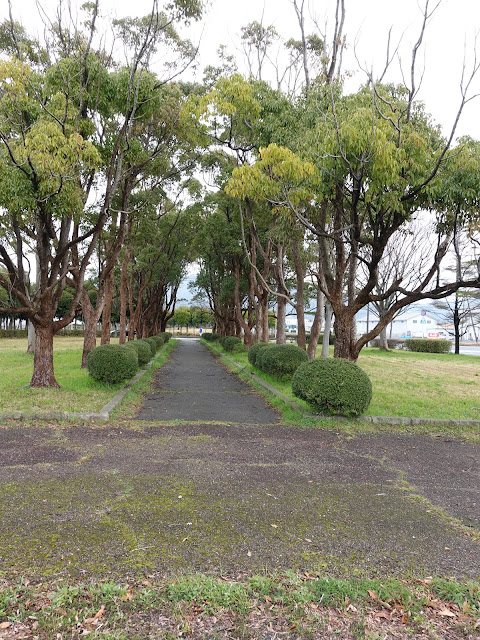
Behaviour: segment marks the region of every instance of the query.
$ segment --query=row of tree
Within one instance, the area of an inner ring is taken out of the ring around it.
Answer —
[[[314,357],[323,321],[326,335],[334,317],[335,355],[355,361],[364,345],[382,332],[395,315],[414,301],[443,298],[480,285],[475,252],[477,241],[480,146],[471,138],[455,142],[455,126],[470,98],[470,88],[479,67],[463,73],[456,123],[446,137],[418,100],[417,63],[431,12],[425,0],[417,41],[411,53],[410,72],[399,85],[385,82],[394,60],[390,54],[380,74],[366,73],[364,86],[353,93],[345,92],[341,70],[345,15],[344,0],[336,0],[332,30],[308,34],[303,0],[292,0],[300,36],[283,44],[284,58],[272,54],[279,39],[273,28],[254,22],[242,29],[242,42],[249,69],[248,79],[238,72],[237,62],[224,48],[219,52],[220,66],[206,68],[203,83],[173,81],[194,58],[196,48],[180,37],[175,25],[201,17],[202,0],[173,0],[161,8],[154,0],[150,16],[115,21],[112,29],[127,58],[121,63],[100,46],[98,0],[87,4],[84,26],[65,24],[60,5],[43,44],[30,37],[12,17],[1,26],[0,44],[5,55],[0,62],[0,248],[0,285],[9,296],[0,313],[24,313],[37,334],[32,386],[56,385],[53,369],[53,336],[81,310],[85,323],[84,360],[95,344],[97,322],[102,318],[102,343],[109,340],[112,303],[118,301],[121,343],[125,340],[128,321],[131,336],[162,332],[174,313],[178,288],[188,264],[196,259],[200,268],[195,284],[200,298],[209,302],[215,330],[224,335],[242,335],[247,345],[266,339],[273,308],[279,342],[285,342],[285,317],[292,306],[298,319],[298,344]],[[365,336],[356,336],[355,315],[369,303],[376,306],[380,319]],[[70,304],[59,317],[58,308],[67,286],[72,293]],[[315,314],[307,346],[304,310]],[[94,273],[97,294],[92,297],[84,283]],[[160,55],[166,63],[163,72],[152,64]],[[451,255],[454,272],[442,269]]]
[[[175,198],[191,179],[197,153],[197,133],[184,106],[189,89],[172,80],[195,56],[195,48],[178,34],[177,25],[200,18],[203,8],[201,0],[172,0],[163,8],[154,0],[149,16],[116,20],[112,26],[114,39],[108,46],[126,53],[123,63],[107,52],[103,33],[98,29],[100,5],[98,0],[84,5],[84,21],[76,22],[61,1],[55,18],[45,26],[45,41],[30,37],[12,15],[1,25],[0,96],[0,204],[3,212],[0,221],[0,284],[8,294],[7,303],[0,311],[26,314],[36,335],[32,386],[57,386],[53,369],[53,335],[72,321],[80,305],[85,324],[84,360],[95,344],[97,323],[103,314],[103,341],[108,341],[115,268],[121,267],[119,287],[121,340],[125,339],[128,307],[130,328],[140,334],[164,329],[175,293],[190,257],[184,248],[191,245],[192,222]],[[97,288],[94,302],[89,296],[84,282],[95,261]],[[58,317],[57,308],[67,285],[74,291],[67,311]],[[152,72],[152,57],[161,54],[164,60],[164,70]]]

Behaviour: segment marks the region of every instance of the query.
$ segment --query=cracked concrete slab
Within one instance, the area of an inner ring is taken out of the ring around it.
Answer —
[[[401,488],[401,478],[417,487],[417,492],[470,525],[470,508],[465,501],[454,514],[450,509],[454,494],[476,486],[465,480],[465,460],[480,461],[480,446],[457,441],[449,442],[423,436],[363,435],[350,438],[334,432],[273,425],[186,424],[153,426],[137,422],[134,426],[118,425],[47,428],[21,427],[0,430],[0,516],[3,524],[0,539],[0,570],[6,572],[103,575],[190,570],[236,572],[292,568],[340,576],[413,575],[480,576],[480,543]],[[431,493],[443,473],[449,489]],[[425,463],[438,468],[428,485]]]

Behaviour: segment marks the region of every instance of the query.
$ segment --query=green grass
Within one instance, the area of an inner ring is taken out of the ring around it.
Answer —
[[[358,364],[371,378],[373,386],[373,396],[367,415],[390,416],[404,416],[440,419],[480,419],[480,358],[475,356],[448,354],[437,354],[417,353],[400,350],[386,352],[376,348],[368,348],[361,351]]]
[[[431,419],[480,420],[480,361],[479,357],[448,354],[437,354],[415,353],[397,350],[386,352],[376,348],[363,349],[357,364],[371,377],[373,388],[373,399],[365,415],[380,416],[427,418]],[[277,379],[264,373],[250,365],[246,353],[226,354],[243,367],[241,377],[247,381],[253,373],[285,395],[292,399],[308,414],[312,411],[305,402],[293,396],[290,381]],[[282,414],[286,420],[291,409],[282,409]],[[219,345],[214,345],[217,351],[221,349]]]
[[[19,632],[6,637],[36,637],[42,640],[58,637],[81,637],[85,635],[106,640],[141,640],[154,637],[175,638],[188,636],[218,638],[224,637],[225,624],[238,637],[249,638],[270,637],[273,627],[287,637],[292,637],[288,631],[295,629],[294,637],[304,639],[317,637],[327,620],[344,637],[361,637],[349,634],[362,627],[365,638],[380,638],[376,633],[384,628],[386,617],[391,631],[405,631],[413,637],[433,628],[447,633],[451,630],[460,631],[466,637],[477,628],[476,618],[480,615],[479,594],[480,583],[432,579],[416,581],[378,580],[338,580],[320,576],[298,575],[291,572],[283,575],[254,575],[236,580],[202,575],[181,575],[168,582],[151,579],[120,584],[113,581],[68,583],[61,581],[31,585],[28,581],[0,583],[0,624],[10,633]],[[427,635],[433,638],[447,636]]]
[[[107,385],[97,382],[90,377],[86,369],[81,369],[83,338],[58,337],[54,339],[54,367],[56,379],[61,388],[30,388],[29,384],[33,370],[33,355],[26,353],[27,339],[0,339],[0,413],[9,413],[13,412],[32,413],[60,411],[78,412],[99,411],[126,384]],[[112,343],[118,343],[118,339],[113,339]]]

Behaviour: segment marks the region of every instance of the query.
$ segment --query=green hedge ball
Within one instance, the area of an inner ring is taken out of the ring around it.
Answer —
[[[138,369],[138,356],[130,350],[120,345],[102,345],[92,350],[87,358],[87,366],[90,376],[96,380],[104,383],[115,384],[123,381],[129,379],[134,376]]]
[[[317,411],[326,412],[348,416],[355,416],[360,415],[367,409],[372,397],[372,384],[367,374],[355,364],[345,359],[335,358],[320,358],[301,365],[292,376],[292,390],[294,395],[304,400]]]

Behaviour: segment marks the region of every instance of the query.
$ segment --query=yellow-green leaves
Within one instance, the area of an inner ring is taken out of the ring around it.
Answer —
[[[92,143],[83,139],[77,132],[66,136],[58,123],[45,121],[38,121],[30,130],[25,138],[24,152],[37,174],[45,178],[61,176],[71,180],[80,164],[88,166],[94,166],[100,163],[100,155]]]
[[[314,164],[302,159],[287,148],[272,144],[265,148],[260,148],[260,157],[253,166],[244,165],[235,169],[226,189],[227,194],[234,197],[269,200],[278,209],[288,208],[290,204],[294,206],[307,201],[311,196],[311,190],[315,180],[316,172]]]
[[[9,129],[9,121],[16,120],[19,112],[24,109],[28,109],[30,100],[28,95],[27,88],[32,73],[28,66],[17,59],[14,58],[6,60],[0,60],[0,117],[3,129]]]
[[[209,94],[210,110],[211,115],[219,114],[229,116],[235,115],[239,117],[243,117],[250,120],[258,116],[261,108],[259,103],[254,94],[252,84],[243,79],[240,75],[236,74],[229,78],[221,78],[218,82],[214,90]]]

